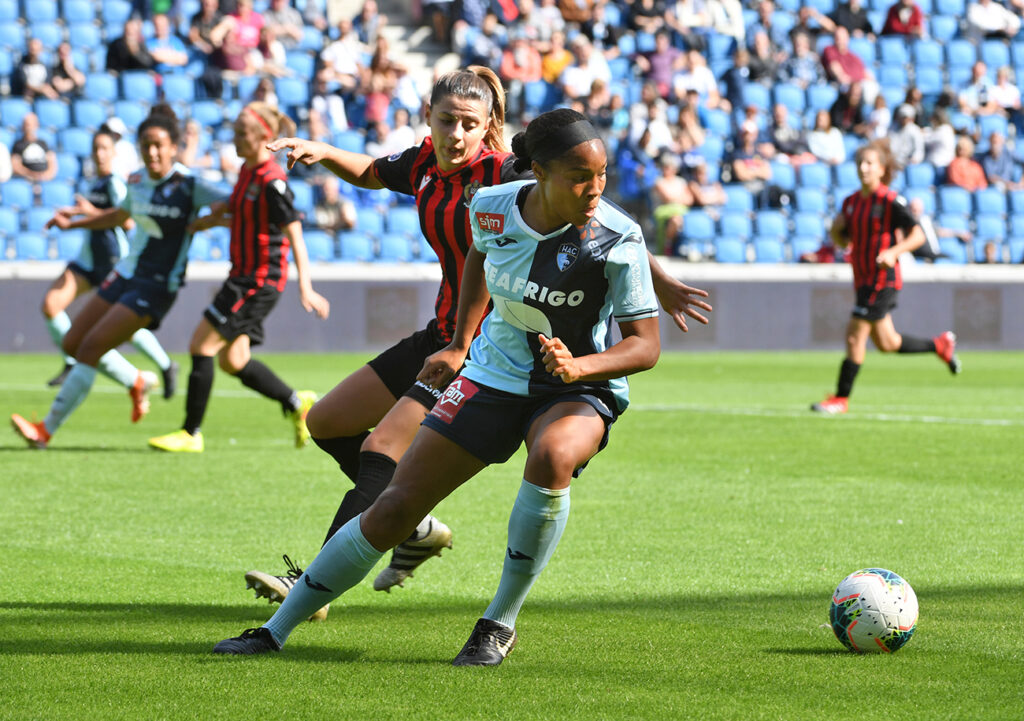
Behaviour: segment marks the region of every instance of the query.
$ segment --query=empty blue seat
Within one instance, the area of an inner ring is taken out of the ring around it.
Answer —
[[[11,21],[0,21],[0,48],[6,48],[20,55],[25,52],[26,46],[25,33],[23,28],[19,22],[13,20]]]
[[[784,83],[774,86],[773,91],[774,102],[785,106],[791,111],[795,113],[803,113],[805,109],[806,105],[805,91],[797,85],[789,83]]]
[[[937,258],[935,263],[954,264],[966,264],[968,260],[967,247],[956,238],[939,238],[940,251],[944,257]]]
[[[829,110],[835,102],[838,96],[838,90],[832,85],[821,84],[808,86],[806,93],[806,107],[811,110]]]
[[[200,99],[191,104],[190,109],[191,118],[204,127],[215,127],[221,124],[223,120],[223,107],[220,101],[212,99]]]
[[[733,37],[717,33],[713,33],[708,36],[708,52],[711,61],[730,60],[735,50],[736,44]],[[610,4],[606,7],[612,6]]]
[[[60,260],[69,261],[77,258],[88,236],[89,231],[78,229],[67,230],[62,231],[56,235],[57,258]]]
[[[683,221],[683,236],[685,240],[698,241],[709,241],[716,236],[714,220],[705,211],[695,210],[685,214]]]
[[[420,233],[419,212],[414,206],[402,205],[390,209],[387,214],[387,231],[390,233],[404,233],[411,236],[414,236]]]
[[[27,32],[28,37],[34,38],[40,40],[43,44],[44,48],[55,49],[64,39],[63,27],[51,20],[33,23],[28,27]]]
[[[76,127],[69,127],[61,131],[59,135],[59,146],[63,152],[82,158],[90,156],[92,148],[92,133],[84,128]]]
[[[612,81],[621,81],[631,79],[633,74],[633,64],[629,57],[619,56],[608,60],[608,64],[611,75]]]
[[[799,168],[799,175],[801,187],[819,188],[824,189],[830,185],[831,175],[830,166],[824,163],[818,162],[802,164]]]
[[[872,67],[876,61],[875,51],[875,43],[863,37],[852,37],[849,42],[849,50],[859,57],[867,67]]]
[[[1009,239],[1008,244],[1007,242],[1009,253],[1009,263],[1019,264],[1024,262],[1024,237],[1015,237]]]
[[[1016,214],[1024,214],[1024,190],[1015,190],[1008,192],[1010,212]]]
[[[134,70],[120,72],[121,97],[134,102],[139,102],[152,104],[158,99],[158,90],[154,75],[147,71]]]
[[[847,161],[833,167],[835,181],[835,185],[840,188],[844,188],[859,187],[860,183],[856,163],[852,161]],[[843,199],[837,194],[837,204]]]
[[[373,240],[365,233],[358,231],[344,231],[338,235],[340,247],[339,260],[352,262],[357,261],[365,262],[373,259]]]
[[[1008,211],[1008,207],[1006,195],[1001,189],[994,187],[990,187],[975,191],[974,196],[974,209],[976,213],[983,214],[998,214],[1002,216],[1006,215]]]
[[[63,18],[65,22],[69,24],[82,23],[93,23],[95,19],[95,11],[94,4],[88,0],[63,0]]]
[[[19,212],[13,208],[4,206],[0,206],[0,238],[7,236],[13,236],[21,231],[21,222]]]
[[[300,49],[286,51],[286,65],[297,77],[311,79],[314,77],[316,62],[316,55],[306,50]]]
[[[987,145],[989,138],[994,131],[1006,138],[1009,131],[1009,124],[1007,118],[1001,115],[991,114],[978,116],[977,125],[982,142]]]
[[[380,243],[379,260],[387,262],[411,262],[413,258],[412,245],[409,237],[402,233],[384,233],[380,239]]]
[[[356,227],[361,232],[378,238],[384,231],[384,215],[373,207],[357,206],[357,216]]]
[[[925,162],[923,163],[910,165],[905,168],[906,176],[907,186],[911,188],[929,188],[935,185],[936,177],[935,168],[929,163]]]
[[[746,263],[746,242],[738,238],[724,237],[717,237],[714,241],[715,258],[717,262],[726,263]]]
[[[631,57],[637,53],[637,45],[635,35],[628,33],[623,33],[619,38],[617,42],[619,50],[622,56]]]
[[[107,106],[99,100],[84,98],[80,98],[73,101],[72,108],[72,114],[74,125],[83,128],[87,128],[94,129],[103,124],[108,116]]]
[[[20,12],[17,0],[0,0],[0,22],[10,22],[17,21],[20,17]]]
[[[772,172],[771,183],[785,190],[794,190],[796,186],[796,172],[793,167],[787,163],[775,162],[771,162],[771,168]]]
[[[825,236],[825,228],[822,214],[810,212],[798,212],[793,216],[794,226],[794,234],[800,236],[811,236],[821,238]]]
[[[767,87],[758,83],[751,82],[746,84],[741,91],[742,103],[744,107],[752,105],[764,111],[770,110],[771,100],[770,93]]]
[[[980,50],[980,59],[991,69],[997,68],[1011,64],[1010,46],[1002,40],[994,39],[983,41]]]
[[[315,203],[313,189],[306,181],[292,177],[289,181],[289,187],[293,195],[293,204],[294,208],[305,215],[308,222],[312,222]]]
[[[910,60],[910,55],[906,42],[902,36],[883,36],[878,39],[879,59],[884,66],[893,65],[906,65]]]
[[[327,262],[335,260],[334,243],[334,239],[332,235],[324,231],[318,230],[309,230],[304,232],[303,237],[306,247],[309,260],[315,262]]]
[[[906,88],[909,84],[907,69],[902,65],[892,64],[882,65],[879,72],[880,80],[883,91],[890,89],[899,90],[899,95],[895,91],[891,94],[884,93],[890,107],[896,107],[902,100],[905,95]]]
[[[933,98],[938,96],[944,89],[944,83],[942,75],[942,67],[940,63],[939,65],[919,66],[915,67],[915,83],[918,88],[926,98]]]
[[[939,15],[951,16],[955,18],[960,18],[965,17],[966,9],[966,4],[965,0],[934,0],[933,4],[935,13]]]
[[[965,39],[954,39],[946,42],[946,62],[952,67],[965,67],[969,68],[977,61],[977,48],[973,43]]]
[[[753,210],[754,204],[753,198],[749,190],[741,184],[727,184],[723,186],[727,198],[725,210],[750,212]]]
[[[45,225],[52,219],[55,213],[55,209],[50,207],[35,206],[23,210],[23,222],[26,230],[32,233],[43,233],[45,229]]]
[[[306,107],[309,103],[309,80],[305,78],[296,78],[280,77],[275,80],[275,90],[278,97],[279,104],[286,107],[293,106]]]
[[[415,256],[418,261],[426,263],[439,262],[439,260],[436,253],[425,238],[424,236],[419,236],[415,251]]]
[[[134,136],[137,127],[139,127],[149,114],[150,106],[147,104],[136,102],[129,100],[119,100],[113,104],[113,114],[121,119],[125,124],[129,131],[129,137]]]
[[[303,27],[303,35],[299,45],[301,49],[313,51],[319,53],[323,48],[325,34],[312,26],[307,25]]]
[[[969,231],[969,221],[967,215],[948,213],[942,213],[936,219],[939,227],[945,228],[958,231]]]
[[[940,15],[932,15],[929,20],[929,24],[932,38],[941,43],[945,43],[955,38],[959,31],[959,20],[955,17]]]
[[[60,130],[69,126],[71,119],[70,107],[66,101],[57,99],[37,98],[34,104],[34,109],[41,126]]]
[[[914,41],[912,48],[912,57],[918,72],[924,67],[928,66],[935,67],[941,66],[944,61],[943,51],[943,47],[941,43],[935,40],[922,38]]]
[[[746,240],[753,236],[753,225],[751,219],[745,212],[730,211],[724,211],[719,220],[720,235],[736,237]]]
[[[210,260],[210,241],[205,233],[194,233],[191,239],[188,252],[188,257],[190,262],[201,262]]]
[[[20,126],[25,115],[32,111],[32,105],[22,97],[9,96],[0,98],[0,121],[4,125],[10,127],[20,127]]]
[[[1019,67],[1024,66],[1024,41],[1020,40],[1016,40],[1011,45],[1011,55],[1014,67]]]
[[[348,129],[335,134],[333,137],[333,144],[337,147],[344,150],[355,153],[365,153],[365,137],[363,133],[356,129]]]
[[[725,149],[725,141],[720,137],[712,135],[707,135],[704,142],[697,149],[697,154],[704,158],[708,164],[709,168],[718,166],[724,157]]]
[[[5,206],[20,209],[28,208],[33,204],[34,196],[33,186],[31,182],[23,178],[12,177],[7,181],[0,185],[0,198]]]
[[[122,26],[131,15],[133,11],[132,3],[127,0],[105,0],[102,4],[102,11],[101,18],[104,24],[115,26]],[[119,36],[121,32],[118,32],[115,37]]]
[[[802,187],[796,189],[796,207],[799,211],[819,214],[823,214],[827,213],[828,207],[828,197],[826,191],[820,188]]]
[[[638,53],[649,53],[654,51],[656,46],[655,41],[655,37],[653,33],[645,32],[636,32],[636,45]]]
[[[1002,239],[1007,236],[1006,229],[1006,222],[1002,215],[988,213],[985,213],[975,216],[975,237],[986,240],[997,239]]]
[[[931,216],[935,216],[937,204],[934,191],[928,188],[914,187],[909,187],[904,194],[908,202],[914,199],[920,199],[923,204],[925,213]]]
[[[756,263],[781,263],[785,261],[785,251],[783,242],[779,238],[773,237],[758,237],[753,240],[754,258]]]
[[[48,241],[45,235],[38,233],[21,233],[15,236],[15,257],[19,260],[44,260],[48,259]]]
[[[728,113],[724,111],[716,109],[706,111],[705,116],[706,130],[710,133],[722,138],[729,137],[732,133],[732,129],[731,120]]]
[[[793,262],[799,262],[801,256],[807,253],[812,253],[816,251],[821,247],[823,239],[820,237],[795,235],[790,241]]]
[[[115,102],[119,98],[117,77],[112,74],[105,72],[95,72],[87,74],[84,90],[85,96],[93,100],[99,100],[111,103]]]
[[[96,48],[100,46],[102,42],[101,34],[99,29],[96,25],[87,22],[85,23],[74,23],[68,26],[68,42],[77,50],[88,51]],[[90,68],[91,61],[75,64],[83,72],[98,68]]]
[[[969,215],[972,210],[971,194],[963,188],[956,186],[943,186],[939,188],[939,203],[941,212]]]
[[[1018,213],[1011,216],[1009,222],[1010,230],[1009,235],[1012,237],[1024,237],[1024,213]]]
[[[190,76],[184,73],[172,73],[163,76],[161,88],[163,95],[163,99],[168,102],[177,102],[192,103],[195,98],[195,80]]]
[[[786,218],[780,211],[772,210],[761,210],[756,213],[755,218],[757,235],[763,237],[784,237],[788,234],[788,230]]]
[[[52,208],[66,207],[74,204],[74,196],[75,192],[74,185],[70,182],[59,180],[51,180],[41,184],[40,201],[42,205]]]

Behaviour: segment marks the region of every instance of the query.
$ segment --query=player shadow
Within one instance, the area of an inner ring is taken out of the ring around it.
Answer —
[[[15,453],[32,452],[43,452],[50,454],[66,452],[89,453],[136,453],[155,454],[154,450],[148,447],[128,446],[58,446],[41,449],[31,448],[26,445],[12,446],[0,447],[0,453],[11,452]]]

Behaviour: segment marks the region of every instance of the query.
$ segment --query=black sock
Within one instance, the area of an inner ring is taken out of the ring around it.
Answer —
[[[286,384],[270,369],[258,360],[251,359],[236,375],[243,384],[270,399],[278,401],[285,413],[293,411],[298,407],[296,396],[292,388]]]
[[[844,359],[841,366],[836,395],[837,397],[848,398],[851,393],[854,381],[861,366],[848,359]]]
[[[369,431],[364,431],[356,436],[347,436],[325,439],[313,437],[313,442],[336,461],[344,474],[355,484],[359,468],[360,451],[362,443],[369,435]]]
[[[192,355],[192,368],[189,376],[186,400],[186,415],[183,427],[190,435],[194,435],[199,431],[209,401],[215,372],[213,356]]]
[[[903,335],[901,345],[898,351],[900,353],[918,353],[935,352],[936,348],[934,340]]]
[[[359,454],[359,472],[355,482],[355,487],[345,494],[325,539],[324,544],[346,523],[360,513],[368,509],[393,478],[397,465],[395,461],[388,456],[367,450]]]

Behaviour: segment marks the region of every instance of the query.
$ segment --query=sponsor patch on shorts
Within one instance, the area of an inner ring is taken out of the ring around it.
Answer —
[[[479,389],[472,381],[460,376],[450,383],[430,412],[433,416],[446,423],[450,424],[461,409],[466,401],[473,397]]]

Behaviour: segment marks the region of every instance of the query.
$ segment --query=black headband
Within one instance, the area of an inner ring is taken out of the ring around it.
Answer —
[[[569,149],[587,141],[601,138],[589,120],[581,119],[570,124],[551,131],[538,139],[531,153],[533,160],[539,163],[543,163],[561,155]]]

